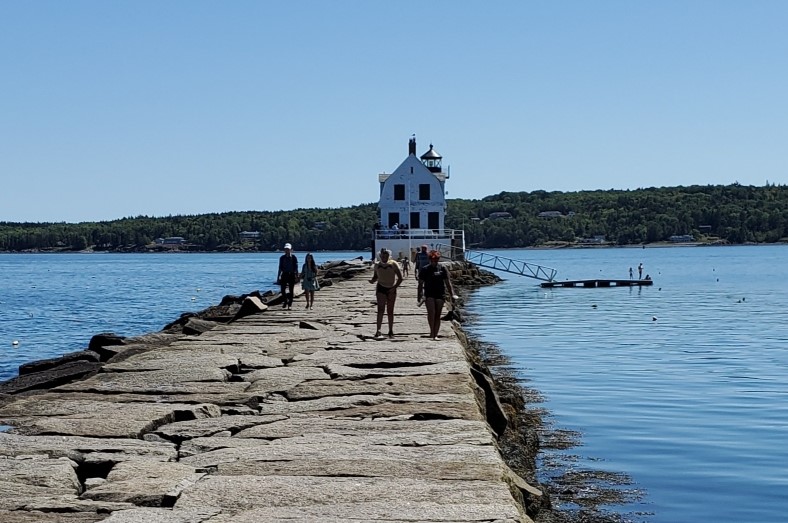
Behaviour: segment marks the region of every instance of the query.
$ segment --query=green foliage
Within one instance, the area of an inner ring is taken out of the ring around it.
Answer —
[[[474,248],[509,248],[539,246],[554,242],[574,242],[603,235],[606,241],[622,245],[666,241],[673,235],[691,235],[698,241],[748,242],[771,243],[785,240],[788,235],[788,187],[773,185],[758,187],[734,184],[727,186],[700,186],[639,189],[630,191],[528,192],[505,192],[476,200],[453,199],[447,202],[446,228],[465,229],[467,246]],[[141,216],[105,222],[63,223],[22,223],[0,222],[0,251],[45,250],[81,250],[87,248],[118,251],[152,249],[156,238],[180,236],[188,242],[179,249],[210,250],[277,250],[288,240],[300,251],[341,250],[364,250],[369,247],[371,231],[378,213],[376,204],[367,204],[347,208],[327,209],[315,208],[273,212],[233,212],[186,216],[151,217]],[[244,231],[259,231],[260,239],[242,242],[239,234]],[[539,212],[559,211],[560,217],[540,217]],[[508,218],[489,218],[495,212],[509,212]]]

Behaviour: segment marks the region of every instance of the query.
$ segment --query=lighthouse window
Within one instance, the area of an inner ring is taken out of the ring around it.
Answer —
[[[419,184],[419,200],[430,200],[430,184]]]
[[[394,187],[394,200],[398,200],[402,201],[405,200],[405,185],[403,184],[395,184]]]

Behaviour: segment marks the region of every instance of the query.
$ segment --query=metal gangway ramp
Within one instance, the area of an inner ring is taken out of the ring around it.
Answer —
[[[449,254],[450,259],[457,259],[461,257],[466,261],[473,263],[481,267],[503,271],[548,282],[552,282],[557,274],[557,270],[552,268],[479,251],[467,250],[462,251],[460,257],[456,251],[457,250],[447,245],[437,244],[437,249],[444,255]]]

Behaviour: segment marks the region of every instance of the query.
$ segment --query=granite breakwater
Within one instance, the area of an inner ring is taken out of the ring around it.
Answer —
[[[510,388],[503,395],[461,329],[459,309],[443,325],[440,340],[428,340],[424,309],[417,306],[415,281],[411,276],[399,290],[394,339],[374,339],[375,309],[369,262],[355,260],[324,265],[314,310],[306,310],[299,299],[292,310],[282,310],[277,293],[227,297],[221,303],[199,313],[184,315],[159,332],[133,338],[97,334],[85,351],[22,366],[19,376],[0,385],[0,521],[7,523],[48,522],[134,522],[371,521],[538,521],[549,512],[549,500],[533,479],[535,443],[518,415],[521,401]],[[479,285],[486,280],[473,266],[454,262],[449,265],[457,285]]]

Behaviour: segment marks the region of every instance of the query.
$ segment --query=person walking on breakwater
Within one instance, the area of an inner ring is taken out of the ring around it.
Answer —
[[[419,280],[419,271],[424,267],[429,266],[429,255],[427,251],[428,247],[427,245],[422,245],[419,252],[416,253],[414,261],[414,274],[416,279]]]
[[[447,290],[451,300],[454,300],[454,291],[447,268],[439,264],[440,252],[434,250],[429,253],[429,265],[418,272],[418,283],[417,298],[420,302],[424,300],[427,312],[428,323],[430,330],[430,339],[434,340],[439,337],[442,310],[445,302],[445,297]]]
[[[313,309],[315,291],[319,290],[319,285],[317,279],[317,267],[312,253],[306,253],[305,260],[300,275],[302,288],[304,292],[306,300],[306,309]]]
[[[410,261],[407,257],[402,257],[401,261],[403,277],[408,277],[409,273]]]
[[[292,252],[292,245],[287,242],[284,246],[285,253],[280,257],[277,278],[277,282],[280,286],[283,299],[283,308],[291,309],[293,300],[294,288],[298,275],[298,261],[296,256]]]
[[[390,259],[391,253],[387,249],[383,248],[379,252],[380,260],[375,264],[373,277],[369,281],[372,283],[377,283],[376,288],[377,312],[377,330],[374,337],[378,338],[382,336],[381,331],[382,322],[384,311],[387,312],[388,320],[388,337],[393,338],[394,305],[396,300],[397,288],[402,282],[403,278],[398,263],[394,260]]]

